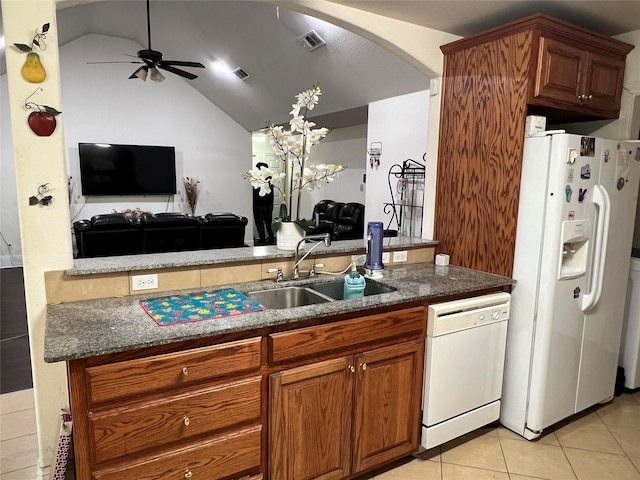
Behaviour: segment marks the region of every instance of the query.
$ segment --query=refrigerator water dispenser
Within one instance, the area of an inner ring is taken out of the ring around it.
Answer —
[[[585,274],[587,269],[589,240],[586,232],[590,232],[590,222],[582,220],[580,221],[567,221],[563,222],[560,261],[558,279],[570,279],[579,277]]]

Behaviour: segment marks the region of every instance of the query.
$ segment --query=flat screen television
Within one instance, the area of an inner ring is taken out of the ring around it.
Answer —
[[[166,146],[153,146],[89,143],[79,143],[79,158],[82,194],[86,196],[93,195],[170,195],[176,193],[175,147]]]

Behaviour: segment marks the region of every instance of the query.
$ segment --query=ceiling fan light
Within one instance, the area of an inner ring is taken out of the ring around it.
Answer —
[[[148,74],[148,68],[144,67],[140,68],[133,74],[137,77],[145,82]]]
[[[165,80],[165,78],[158,69],[154,67],[155,68],[151,68],[150,79],[155,82],[161,82]]]

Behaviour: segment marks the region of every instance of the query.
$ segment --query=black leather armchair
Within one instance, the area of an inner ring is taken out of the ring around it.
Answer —
[[[248,220],[246,217],[239,217],[233,213],[225,212],[214,212],[198,218],[200,222],[200,249],[223,248],[236,247],[244,245],[244,238],[245,230]]]
[[[359,203],[351,202],[346,204],[340,209],[333,229],[332,236],[336,239],[350,239],[363,238],[364,234],[364,206]]]
[[[74,230],[79,258],[135,254],[143,253],[143,233],[140,218],[129,218],[122,214],[103,214],[94,216],[89,220],[82,220],[74,223]]]
[[[314,207],[313,214],[315,225],[312,230],[312,233],[330,233],[333,240],[356,239],[364,238],[364,205],[354,202],[347,203],[337,202],[330,200],[320,200]]]
[[[197,218],[189,214],[175,213],[158,213],[156,214],[146,214],[141,217],[143,227],[144,239],[144,249],[145,253],[154,253],[175,251],[194,250],[199,249],[199,222]]]

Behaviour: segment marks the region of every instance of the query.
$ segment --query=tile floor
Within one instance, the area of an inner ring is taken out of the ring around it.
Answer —
[[[500,426],[483,428],[441,446],[420,454],[410,460],[365,478],[375,480],[640,480],[640,392],[618,396],[610,403],[594,407],[552,428],[536,441],[527,441]],[[31,389],[0,395],[0,480],[36,480],[37,444],[33,394]]]

